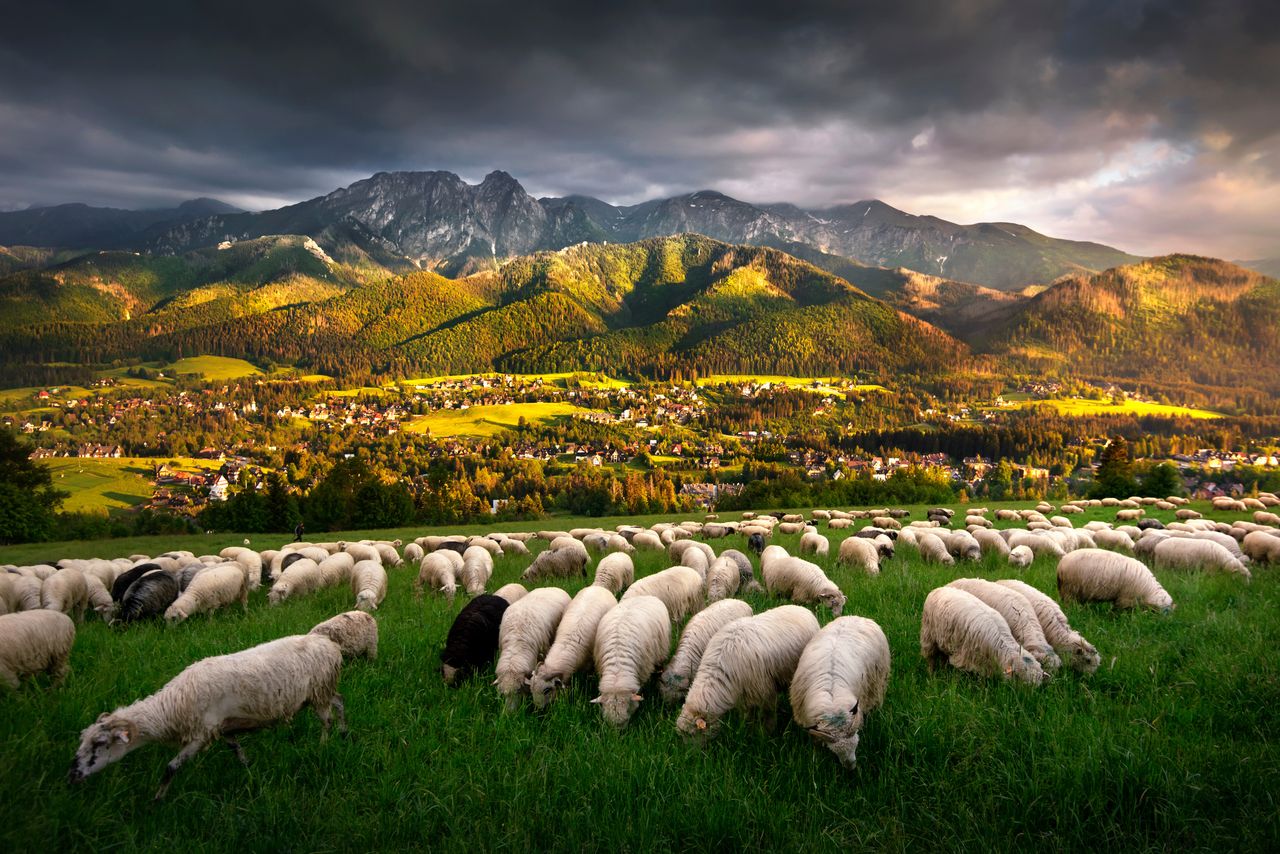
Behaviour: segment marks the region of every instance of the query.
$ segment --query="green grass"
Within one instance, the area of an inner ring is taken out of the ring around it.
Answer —
[[[1044,405],[1052,406],[1062,415],[1130,415],[1141,416],[1148,415],[1168,417],[1188,417],[1196,419],[1215,419],[1223,417],[1221,413],[1189,407],[1162,404],[1131,400],[1125,400],[1117,405],[1110,402],[1075,398],[1063,399],[1052,398],[1048,399],[1028,401],[1022,404],[1023,408]]]
[[[100,510],[109,511],[131,507],[144,502],[151,497],[154,486],[154,469],[157,464],[177,461],[180,470],[217,469],[221,464],[215,461],[190,458],[136,458],[122,457],[101,459],[83,458],[53,458],[43,461],[50,469],[54,488],[70,493],[63,506],[64,511],[74,512]]]
[[[167,376],[187,374],[200,374],[207,380],[215,381],[237,379],[250,376],[258,376],[263,373],[252,364],[242,359],[204,355],[185,358],[161,368]]]
[[[0,699],[0,800],[7,805],[0,843],[7,850],[72,848],[310,850],[405,848],[471,849],[937,849],[1274,850],[1279,842],[1280,709],[1280,581],[1275,570],[1259,570],[1253,583],[1195,573],[1160,573],[1179,607],[1172,615],[1117,613],[1104,606],[1068,606],[1071,622],[1100,649],[1104,665],[1090,678],[1065,673],[1038,690],[943,669],[930,676],[918,651],[919,611],[926,592],[960,574],[1010,577],[1007,567],[985,562],[956,571],[927,567],[902,551],[873,579],[820,560],[850,598],[846,611],[880,621],[890,641],[894,668],[885,706],[870,715],[852,774],[795,729],[784,703],[775,732],[732,714],[718,739],[703,749],[685,743],[674,730],[675,709],[661,706],[653,686],[628,730],[612,732],[591,703],[596,679],[582,674],[547,713],[504,713],[487,674],[449,691],[434,672],[438,650],[456,611],[438,598],[412,599],[412,569],[393,569],[389,596],[378,613],[381,638],[378,660],[345,665],[341,684],[353,737],[320,744],[318,723],[309,712],[284,725],[242,739],[253,766],[246,771],[218,745],[185,766],[163,804],[149,802],[174,747],[148,746],[75,788],[62,776],[84,728],[99,714],[152,692],[192,661],[300,631],[352,605],[348,590],[331,589],[273,609],[257,591],[246,615],[234,608],[175,627],[140,625],[116,631],[94,621],[81,626],[67,684],[49,691],[41,682]],[[197,551],[240,539],[227,535],[43,547],[46,554],[117,554],[173,541]],[[1047,592],[1053,589],[1053,564],[1039,560],[1022,577]],[[516,578],[529,558],[501,558],[490,589]],[[648,553],[637,560],[638,576],[666,566],[665,557]],[[757,611],[780,602],[761,595],[750,599]],[[739,538],[714,542],[715,549],[743,546]],[[258,537],[259,548],[289,539]],[[794,551],[796,536],[776,538]],[[556,527],[592,522],[556,519]]]
[[[550,423],[554,420],[587,410],[569,404],[554,402],[534,402],[509,404],[472,406],[466,409],[441,410],[415,419],[404,426],[408,432],[425,432],[429,430],[433,436],[467,436],[490,437],[517,427],[522,416],[530,425]]]

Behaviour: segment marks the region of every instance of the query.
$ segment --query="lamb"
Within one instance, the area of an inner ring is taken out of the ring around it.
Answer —
[[[1008,562],[1010,566],[1020,569],[1027,569],[1032,563],[1035,556],[1030,547],[1026,545],[1018,545],[1009,550]]]
[[[529,592],[523,585],[514,582],[503,586],[494,592],[494,595],[498,596],[506,600],[509,604],[513,604]]]
[[[752,608],[748,603],[733,599],[726,599],[713,603],[690,619],[679,640],[676,651],[660,676],[659,687],[665,701],[673,704],[682,703],[696,674],[700,662],[709,642],[720,629],[734,620],[752,615]]]
[[[446,685],[453,685],[469,676],[476,670],[486,667],[493,659],[498,649],[500,629],[504,615],[511,603],[505,598],[498,595],[481,594],[466,604],[459,613],[450,627],[441,656],[441,675]]]
[[[387,573],[383,565],[375,561],[360,561],[354,566],[351,577],[351,589],[356,598],[355,609],[363,611],[376,610],[386,596],[388,581]]]
[[[52,685],[60,685],[69,671],[69,657],[76,635],[75,622],[63,612],[44,609],[26,611],[0,615],[0,682],[15,690],[19,688],[21,678],[45,671],[52,676]]]
[[[116,618],[118,622],[127,623],[161,616],[179,596],[178,581],[165,570],[156,569],[147,572],[130,585],[119,605]]]
[[[268,594],[268,600],[271,605],[277,605],[290,598],[299,598],[309,595],[322,587],[324,578],[315,560],[304,558],[290,564],[284,569]]]
[[[117,761],[140,746],[153,742],[181,743],[181,751],[168,763],[156,799],[163,799],[176,772],[197,752],[221,737],[247,766],[247,760],[235,736],[291,717],[305,705],[310,705],[323,725],[322,741],[329,735],[331,713],[336,713],[340,731],[346,732],[343,700],[336,690],[342,659],[338,645],[324,636],[300,635],[278,639],[237,653],[203,659],[187,667],[154,695],[101,716],[82,732],[80,745],[69,773],[69,782],[76,783]]]
[[[1061,666],[1061,661],[1047,640],[1034,608],[1022,595],[992,582],[977,578],[961,578],[951,582],[946,586],[966,591],[996,610],[1005,620],[1014,639],[1037,660],[1046,672],[1056,672]]]
[[[1046,680],[1046,674],[1030,653],[1016,642],[1006,621],[997,611],[966,591],[950,587],[941,587],[929,592],[924,604],[920,638],[921,652],[932,673],[938,663],[945,660],[956,668],[988,676],[1003,674],[1004,678],[1017,678],[1034,686]]]
[[[599,623],[593,648],[593,656],[599,678],[599,695],[590,702],[600,705],[604,719],[619,728],[625,727],[644,698],[639,692],[657,668],[667,660],[670,647],[671,623],[667,605],[658,597],[647,595],[629,595],[636,589],[634,585],[618,604],[607,612]]]
[[[79,569],[68,568],[58,570],[43,582],[41,593],[41,607],[46,610],[57,611],[71,616],[76,623],[82,622],[84,613],[88,606],[88,589],[84,575]]]
[[[1118,608],[1127,609],[1141,604],[1168,613],[1175,607],[1172,599],[1145,565],[1137,559],[1101,549],[1085,549],[1072,552],[1061,560],[1057,568],[1057,581],[1059,596],[1063,602],[1110,601]]]
[[[916,542],[919,553],[924,562],[953,566],[956,561],[949,552],[946,545],[941,538],[934,534],[921,532],[917,534]]]
[[[353,610],[335,616],[314,626],[308,634],[324,636],[339,646],[344,661],[361,656],[372,660],[377,658],[378,628],[376,620],[369,614],[363,611]]]
[[[604,556],[597,565],[593,585],[605,588],[616,596],[633,583],[635,571],[633,559],[627,553],[615,552]]]
[[[709,738],[716,733],[723,715],[735,707],[745,710],[761,710],[768,716],[774,711],[778,691],[788,686],[805,647],[819,631],[818,621],[810,610],[794,605],[784,605],[751,617],[743,617],[728,623],[715,634],[707,645],[676,723],[677,730],[687,736]]]
[[[538,665],[529,681],[529,689],[534,706],[541,709],[554,699],[555,694],[574,673],[586,667],[590,662],[598,627],[602,619],[617,603],[613,593],[604,587],[592,585],[581,589],[568,606],[556,630],[555,638],[542,663]],[[628,557],[624,554],[613,553],[617,556]]]
[[[722,555],[713,562],[707,572],[706,578],[707,600],[709,604],[730,598],[737,592],[741,583],[741,572],[738,563],[731,557]]]
[[[842,564],[850,564],[862,568],[868,575],[876,575],[880,573],[880,551],[875,541],[853,536],[842,541],[839,548],[837,561]]]
[[[205,570],[198,574],[183,592],[164,612],[164,619],[171,624],[179,623],[196,614],[212,611],[239,600],[244,610],[248,609],[249,582],[242,566],[235,563],[230,563]]]
[[[762,568],[766,591],[790,598],[792,601],[804,604],[813,603],[825,604],[835,617],[839,617],[847,599],[835,583],[831,581],[817,565],[794,556],[769,562]]]
[[[415,597],[421,600],[423,587],[443,593],[448,604],[452,605],[457,586],[456,574],[458,569],[445,552],[434,551],[428,554],[421,561],[419,574],[414,585]]]
[[[1194,569],[1219,570],[1243,576],[1247,580],[1251,579],[1251,572],[1223,546],[1210,540],[1170,537],[1157,543],[1152,553],[1154,562],[1158,566],[1170,569]]]
[[[668,610],[670,622],[678,622],[690,614],[702,609],[704,602],[702,578],[696,571],[687,567],[677,566],[640,579],[630,586],[622,597],[622,601],[635,597],[646,596],[654,596],[664,603]]]
[[[531,591],[505,611],[499,632],[499,657],[493,684],[506,700],[506,710],[511,711],[517,707],[520,693],[528,688],[528,681],[540,657],[546,653],[552,642],[556,629],[570,602],[570,595],[558,587],[543,587]]]
[[[1268,563],[1275,564],[1280,563],[1280,535],[1269,533],[1265,531],[1253,531],[1245,535],[1242,545],[1244,553],[1252,560],[1259,563]]]
[[[825,556],[829,554],[830,543],[828,539],[824,536],[815,532],[808,532],[802,535],[799,544],[799,553],[805,553],[812,552],[818,556]]]
[[[837,618],[816,634],[804,648],[791,681],[790,694],[794,720],[814,738],[828,747],[849,771],[855,767],[859,734],[867,714],[882,704],[890,672],[890,649],[884,632],[876,622],[862,617],[849,616]]]
[[[1089,674],[1096,671],[1101,660],[1096,648],[1071,627],[1063,611],[1054,600],[1039,590],[1017,579],[1007,579],[995,582],[1020,594],[1032,606],[1046,639],[1060,654],[1065,655],[1069,666],[1081,673]]]
[[[538,581],[544,578],[566,578],[586,574],[585,568],[587,564],[585,548],[580,554],[574,550],[549,548],[539,554],[521,576],[522,580],[528,582]]]

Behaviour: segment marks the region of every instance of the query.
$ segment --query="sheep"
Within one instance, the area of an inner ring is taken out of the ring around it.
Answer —
[[[551,541],[548,549],[552,551],[565,551],[570,552],[580,557],[583,562],[584,566],[591,564],[591,556],[582,542],[570,536],[567,537],[558,537]]]
[[[794,721],[813,738],[826,745],[849,771],[855,767],[859,734],[867,714],[882,704],[890,672],[890,649],[884,632],[876,622],[862,617],[848,616],[835,619],[816,634],[804,648],[791,681],[790,695]]]
[[[402,555],[404,561],[414,563],[420,564],[421,560],[425,555],[425,551],[422,546],[415,542],[406,545],[403,550]]]
[[[1017,521],[1020,517],[1016,510],[1008,509],[997,509],[995,515],[997,520],[1004,521]]]
[[[499,631],[499,655],[493,685],[497,687],[499,695],[505,698],[507,711],[512,711],[518,706],[520,693],[528,689],[528,680],[542,655],[546,653],[553,639],[556,628],[570,602],[570,595],[558,587],[543,587],[531,591],[506,610]]]
[[[755,579],[753,566],[748,556],[742,552],[735,549],[726,549],[719,557],[732,559],[739,569],[739,581],[738,588],[740,592],[745,593],[763,591],[762,587]]]
[[[1155,565],[1169,569],[1192,569],[1219,570],[1239,575],[1250,581],[1251,572],[1225,548],[1221,544],[1209,540],[1169,537],[1156,544],[1152,554]]]
[[[1093,533],[1093,539],[1096,547],[1107,549],[1128,554],[1134,554],[1134,542],[1125,532],[1110,530],[1101,530]]]
[[[708,559],[707,555],[702,550],[688,549],[680,557],[678,565],[684,566],[695,570],[704,581],[711,562],[714,558]]]
[[[1175,511],[1175,517],[1182,521],[1201,519],[1203,515],[1197,511],[1187,508],[1183,508]]]
[[[933,534],[918,534],[916,539],[917,547],[922,560],[926,562],[950,566],[954,565],[955,561],[941,538]]]
[[[463,555],[463,563],[459,577],[468,595],[477,595],[483,592],[493,572],[493,558],[489,552],[476,546],[470,546]]]
[[[1016,678],[1033,685],[1041,684],[1047,677],[1040,665],[1014,638],[1007,623],[1000,613],[966,591],[951,587],[941,587],[929,592],[924,604],[920,636],[921,651],[931,673],[943,659],[956,668],[987,676],[1002,674],[1005,679]]]
[[[202,571],[164,612],[164,619],[171,624],[179,623],[197,614],[212,611],[236,601],[240,602],[243,610],[248,611],[249,582],[241,565],[229,563]]]
[[[34,609],[27,611],[0,615],[0,682],[15,690],[20,687],[20,678],[42,672],[50,674],[53,686],[61,684],[69,670],[69,656],[74,644],[76,629],[74,621],[63,612],[45,609]]]
[[[252,549],[244,547],[228,547],[219,552],[220,557],[234,562],[243,567],[247,577],[250,591],[260,588],[263,567],[264,563],[262,555]]]
[[[323,636],[337,644],[345,661],[359,656],[372,660],[377,658],[378,628],[376,620],[369,614],[363,611],[353,610],[335,616],[314,626],[308,634]]]
[[[1172,599],[1145,565],[1137,559],[1101,549],[1085,549],[1072,552],[1060,561],[1057,568],[1057,581],[1059,596],[1063,602],[1110,601],[1116,608],[1129,609],[1141,604],[1168,613],[1175,607]]]
[[[752,615],[752,608],[748,603],[734,599],[725,599],[712,604],[691,618],[680,637],[676,651],[660,676],[659,687],[664,700],[672,704],[682,703],[694,678],[707,645],[715,634],[726,625],[734,620]]]
[[[1019,569],[1027,569],[1032,563],[1035,556],[1030,547],[1026,545],[1018,545],[1009,550],[1008,559],[1009,566]]]
[[[1242,545],[1244,553],[1255,562],[1276,564],[1280,562],[1280,535],[1268,533],[1264,531],[1252,531],[1245,535]]]
[[[1046,639],[1035,610],[1022,595],[992,582],[977,578],[961,578],[951,582],[946,586],[966,591],[996,610],[1006,622],[1014,639],[1037,661],[1046,672],[1058,671],[1062,662]]]
[[[438,591],[444,595],[448,604],[452,606],[457,586],[456,575],[458,568],[443,552],[431,552],[422,559],[418,576],[414,584],[415,597],[421,599],[424,585],[433,591]]]
[[[88,595],[88,604],[104,621],[108,621],[115,615],[116,603],[112,599],[109,591],[100,578],[91,574],[86,574],[85,579]],[[0,583],[4,579],[0,577]]]
[[[982,553],[981,547],[977,540],[965,530],[960,529],[946,533],[945,542],[949,554],[959,560],[977,561],[981,559]]]
[[[1036,588],[1016,579],[1006,579],[995,582],[1021,595],[1030,604],[1036,615],[1046,639],[1061,655],[1065,655],[1068,665],[1079,672],[1089,674],[1096,671],[1101,660],[1096,648],[1071,627],[1063,611],[1054,600]]]
[[[830,544],[827,538],[819,534],[812,532],[803,534],[800,540],[798,552],[803,553],[813,552],[817,556],[825,556],[829,554]]]
[[[646,596],[655,596],[667,606],[670,622],[678,622],[687,616],[700,610],[704,603],[702,578],[696,571],[687,567],[678,566],[670,568],[640,579],[630,586],[622,597],[623,601],[633,597]]]
[[[556,631],[554,640],[544,660],[537,666],[528,682],[532,701],[535,707],[542,708],[554,699],[555,694],[573,674],[589,665],[599,622],[618,602],[607,588],[591,585],[580,590],[567,607]]]
[[[707,601],[713,603],[732,597],[738,590],[741,583],[741,571],[739,565],[733,558],[722,555],[708,569],[706,579]]]
[[[387,573],[383,565],[375,561],[360,561],[354,566],[351,577],[351,589],[355,599],[355,609],[363,611],[376,610],[386,596],[388,581]]]
[[[838,553],[837,561],[842,564],[850,564],[860,567],[869,575],[880,574],[880,553],[875,541],[861,538],[856,536],[847,538],[841,542]]]
[[[621,592],[633,583],[635,573],[633,560],[627,553],[615,552],[607,555],[601,559],[597,565],[593,585],[605,588],[615,595]]]
[[[76,623],[81,622],[89,602],[88,589],[84,575],[79,569],[67,568],[58,570],[43,582],[41,593],[41,607],[46,610],[57,611],[71,616]]]
[[[642,531],[635,534],[631,540],[631,544],[636,550],[661,551],[664,547],[659,535],[651,531]]]
[[[783,605],[755,616],[739,618],[728,623],[715,634],[706,647],[676,723],[677,730],[686,736],[708,738],[715,736],[723,715],[735,707],[745,710],[760,710],[770,717],[776,706],[777,692],[787,687],[805,647],[819,631],[818,620],[810,610],[794,605]]]
[[[317,564],[322,577],[321,587],[335,586],[349,583],[356,563],[350,554],[346,552],[337,552]]]
[[[12,590],[12,597],[17,607],[11,608],[14,612],[41,609],[42,605],[42,597],[43,581],[34,575],[17,575],[11,578]]]
[[[972,531],[971,536],[978,542],[982,556],[993,554],[1000,560],[1007,560],[1011,550],[1004,538],[997,531],[979,528]]]
[[[1008,532],[1008,545],[1012,548],[1021,545],[1025,545],[1030,548],[1037,557],[1049,555],[1059,559],[1066,553],[1060,544],[1052,537],[1025,530],[1013,530]]]
[[[441,662],[440,673],[446,685],[454,685],[467,678],[475,671],[488,666],[498,651],[500,630],[504,615],[511,603],[504,597],[497,595],[481,594],[466,604],[454,620],[447,634],[445,645],[440,654]]]
[[[839,617],[847,599],[835,583],[831,581],[817,565],[796,557],[788,557],[772,561],[763,566],[762,572],[766,591],[783,596],[801,604],[818,603],[826,605],[835,617]]]
[[[509,604],[513,604],[529,592],[523,585],[514,582],[503,586],[496,590],[493,595],[498,596],[506,600]]]
[[[323,586],[324,577],[315,561],[309,558],[301,558],[284,569],[268,594],[268,600],[271,605],[277,605],[290,598],[300,598],[311,594]]]
[[[539,554],[521,576],[521,581],[532,582],[547,578],[566,578],[586,574],[585,548],[581,553],[572,550],[549,548]]]
[[[670,647],[671,623],[667,605],[658,597],[647,595],[626,596],[599,621],[592,653],[599,678],[599,695],[590,702],[600,705],[604,719],[619,728],[625,727],[643,699],[639,692],[657,668],[666,662]]]
[[[168,763],[156,799],[163,799],[176,772],[195,754],[221,737],[247,767],[247,760],[235,736],[291,717],[305,705],[310,705],[323,725],[322,740],[328,737],[331,713],[336,713],[340,731],[346,733],[343,699],[336,691],[342,658],[338,644],[320,635],[299,635],[286,637],[228,655],[206,658],[188,666],[155,694],[101,716],[81,733],[81,742],[69,774],[70,783],[79,782],[145,744],[159,742],[182,744],[180,752]]]
[[[160,569],[159,564],[150,561],[146,561],[136,565],[131,568],[120,573],[111,584],[110,591],[113,599],[118,603],[123,600],[125,593],[132,584],[148,572]]]
[[[179,596],[178,581],[162,568],[147,572],[130,585],[119,605],[116,618],[118,622],[127,623],[161,616]]]

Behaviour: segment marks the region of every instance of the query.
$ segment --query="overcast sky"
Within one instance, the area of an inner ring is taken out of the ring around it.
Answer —
[[[1013,220],[1058,236],[1096,240],[1148,255],[1181,249],[1235,259],[1280,255],[1280,19],[1274,1],[1134,2],[1127,0],[897,0],[893,2],[666,3],[367,0],[86,3],[46,0],[14,6],[0,29],[0,210],[71,201],[147,208],[205,194],[256,210],[316,196],[383,169],[448,169],[474,182],[493,169],[509,170],[535,195],[589,194],[622,204],[709,187],[754,202],[785,201],[814,207],[875,197],[903,209],[958,221]]]

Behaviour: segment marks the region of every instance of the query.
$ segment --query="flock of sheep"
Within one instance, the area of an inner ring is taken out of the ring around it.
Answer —
[[[84,731],[69,778],[78,781],[154,740],[182,747],[167,767],[159,798],[182,763],[215,740],[225,741],[244,760],[236,735],[286,718],[309,704],[328,731],[332,715],[345,732],[344,707],[336,686],[343,658],[377,655],[378,625],[372,615],[387,593],[388,569],[416,565],[415,592],[453,600],[460,586],[469,597],[444,638],[440,673],[450,685],[494,665],[494,685],[510,710],[526,698],[543,708],[580,672],[595,669],[602,716],[618,728],[628,724],[654,674],[662,701],[680,707],[674,726],[689,738],[709,739],[732,709],[772,717],[780,691],[788,691],[795,722],[851,769],[865,716],[883,702],[890,671],[890,646],[879,624],[863,617],[842,615],[847,596],[808,555],[828,556],[831,543],[817,526],[838,530],[864,524],[838,544],[837,562],[874,576],[899,547],[913,549],[923,561],[951,566],[991,558],[1022,568],[1039,556],[1055,560],[1059,599],[1172,611],[1173,601],[1149,568],[1218,570],[1249,579],[1249,565],[1280,562],[1280,500],[1265,494],[1222,510],[1253,511],[1253,521],[1210,522],[1172,498],[1117,501],[1117,524],[1095,521],[1078,528],[1070,521],[1088,502],[995,512],[995,519],[1020,524],[997,531],[985,508],[968,509],[959,525],[950,509],[934,508],[925,519],[903,523],[907,511],[813,511],[807,519],[797,514],[619,528],[423,537],[413,542],[299,543],[261,553],[243,545],[204,557],[182,552],[108,560],[63,560],[54,565],[7,567],[0,574],[0,680],[17,689],[21,677],[45,671],[61,682],[79,623],[89,608],[118,625],[155,617],[177,622],[238,603],[247,609],[249,592],[268,584],[271,605],[337,586],[349,587],[356,608],[322,623],[309,632],[193,663],[152,696],[103,715]],[[1098,651],[1071,627],[1058,601],[1020,580],[993,580],[961,577],[927,594],[921,619],[920,649],[930,669],[943,662],[964,670],[1039,684],[1062,665],[1091,674],[1101,661]],[[516,582],[487,593],[497,555],[530,555],[533,540],[547,542]],[[637,579],[632,554],[660,551],[673,566]],[[757,613],[740,595],[762,589],[791,603]],[[594,580],[575,595],[539,582],[588,577]],[[801,535],[796,556],[769,541],[778,533]],[[1149,505],[1176,510],[1176,523],[1142,518]],[[716,552],[710,542],[733,536],[747,547]],[[814,613],[823,608],[835,618],[823,628]],[[749,552],[758,554],[759,582]]]

